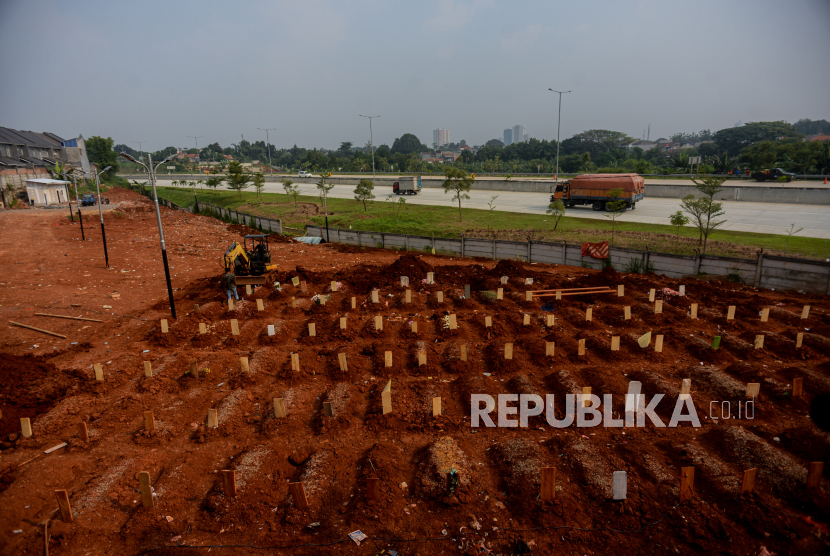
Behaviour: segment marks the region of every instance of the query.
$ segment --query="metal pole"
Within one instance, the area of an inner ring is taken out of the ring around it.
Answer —
[[[67,183],[64,183],[65,187],[68,201],[71,222],[75,223],[74,222],[74,216],[71,207],[71,195]],[[65,181],[66,176],[65,174],[61,174],[61,176]]]
[[[260,130],[265,130],[266,132],[266,145],[268,152],[269,168],[269,172],[270,174],[271,166],[270,146],[269,137],[269,131],[277,129],[278,128],[257,128]]]
[[[81,205],[78,196],[76,178],[74,174],[72,176],[75,191],[76,199],[76,205],[78,210],[79,216],[80,225],[82,233],[82,241],[85,241],[85,237],[83,224],[81,210]]]
[[[165,272],[166,282],[172,317],[176,319],[175,301],[174,300],[171,282],[168,259],[167,255],[159,206],[156,188],[155,175],[155,170],[152,165],[152,161],[151,154],[148,153],[148,170],[150,174],[150,179],[153,192],[154,202],[160,238],[160,243],[164,268]]]
[[[373,142],[372,119],[374,118],[378,118],[381,116],[366,116],[360,115],[360,117],[365,117],[369,119],[370,125],[370,149],[372,157],[373,179],[377,178],[376,177],[375,173],[374,150]]]
[[[569,93],[573,91],[566,91],[562,92],[554,90],[549,88],[550,91],[557,92],[559,95],[559,110],[557,132],[557,148],[556,165],[555,180],[555,184],[558,184],[559,160],[560,140],[561,116],[561,108],[562,94]]]
[[[329,227],[328,223],[327,204],[327,190],[325,186],[325,177],[323,177],[322,180],[324,199],[325,224],[326,226],[326,241],[330,244]]]
[[[105,228],[102,210],[101,202],[100,187],[99,176],[99,172],[95,173],[96,188],[98,197],[98,201],[100,221],[102,233],[102,237],[104,249],[105,259],[105,264],[108,269],[109,266],[108,261],[107,240],[106,242]]]

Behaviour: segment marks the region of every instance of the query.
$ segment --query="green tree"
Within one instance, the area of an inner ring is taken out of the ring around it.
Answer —
[[[492,213],[495,209],[496,208],[495,201],[498,197],[498,195],[496,195],[491,197],[489,202],[488,203],[489,210],[488,211],[488,229],[489,231],[491,227]]]
[[[298,184],[293,184],[292,180],[285,179],[287,180],[283,180],[283,186],[286,192],[287,196],[293,197],[295,204],[295,208],[299,207],[298,206],[298,197],[300,193],[299,186]]]
[[[722,203],[714,201],[714,196],[723,190],[721,186],[726,178],[713,177],[707,178],[698,177],[692,180],[697,188],[704,196],[696,199],[693,195],[688,195],[681,200],[681,206],[684,211],[690,214],[692,222],[699,228],[699,244],[702,239],[703,249],[701,254],[705,255],[709,236],[713,230],[723,225],[727,221],[717,219],[725,214]]]
[[[677,230],[677,235],[679,235],[680,228],[688,224],[690,220],[684,215],[682,211],[678,210],[678,211],[672,214],[669,218],[671,225],[675,226]]]
[[[249,187],[252,176],[248,174],[244,174],[241,165],[238,161],[233,161],[229,164],[227,176],[224,181],[226,182],[229,189],[237,191],[240,199],[241,197],[241,190]]]
[[[93,136],[85,141],[86,148],[89,162],[94,163],[101,169],[111,166],[111,169],[105,174],[107,178],[111,178],[119,168],[118,155],[113,149],[113,139],[109,137],[105,139],[99,136]]]
[[[764,140],[744,148],[741,152],[741,159],[749,164],[756,170],[766,169],[775,166],[778,159],[778,148],[775,142],[768,140]]]
[[[554,227],[553,231],[557,231],[556,230],[561,219],[565,214],[565,205],[561,199],[558,199],[551,203],[550,202],[548,209],[545,213],[553,217],[554,223]]]
[[[742,149],[760,141],[774,141],[781,137],[801,137],[795,126],[784,121],[775,121],[771,122],[755,122],[736,127],[723,129],[715,133],[713,137],[718,146],[732,156],[737,156]]]
[[[326,184],[327,175],[323,172],[320,176],[321,180],[317,182],[316,186],[318,190],[321,204],[324,202],[324,197],[327,196],[328,192],[332,190],[335,184]]]
[[[624,200],[619,200],[613,201],[606,202],[606,209],[608,212],[603,215],[612,221],[612,233],[611,244],[614,245],[615,231],[615,224],[618,217],[624,213],[627,207],[627,202]],[[615,188],[607,191],[607,196],[612,199],[621,197],[624,191],[620,188]]]
[[[262,201],[261,194],[264,189],[265,185],[265,178],[261,172],[257,172],[253,177],[253,184],[258,195],[260,204]]]
[[[408,154],[419,153],[428,150],[425,144],[423,144],[414,134],[408,133],[404,133],[400,138],[396,138],[392,145],[391,152],[393,154]]]
[[[361,179],[354,190],[354,199],[362,202],[364,207],[364,211],[367,211],[366,201],[371,200],[375,198],[373,191],[374,186],[372,180],[365,179]]]
[[[787,238],[785,244],[785,253],[789,252],[788,251],[788,244],[791,237],[793,235],[803,230],[803,228],[795,229],[795,223],[791,223],[791,227],[787,232]]]
[[[463,220],[461,209],[461,200],[471,198],[467,194],[470,190],[474,180],[468,176],[467,172],[459,168],[453,167],[448,167],[443,171],[447,178],[442,185],[446,193],[453,192],[455,196],[451,197],[453,201],[458,201],[459,213],[459,221]]]
[[[223,180],[220,176],[212,175],[206,180],[205,184],[206,186],[215,190],[221,184]]]
[[[406,203],[406,199],[404,197],[395,195],[396,194],[391,194],[387,196],[386,201],[392,201],[393,213],[395,216],[395,222],[397,223],[401,212],[403,208]]]
[[[285,191],[287,196],[291,196],[292,184],[293,186],[293,181],[287,178],[286,178],[281,181],[281,182]],[[296,187],[293,188],[296,189]]]

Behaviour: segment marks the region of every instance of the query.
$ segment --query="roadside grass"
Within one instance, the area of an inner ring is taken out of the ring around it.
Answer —
[[[349,199],[328,198],[329,227],[439,237],[477,237],[524,241],[543,241],[577,243],[611,241],[611,221],[565,216],[560,220],[557,230],[553,232],[553,219],[547,215],[516,213],[503,211],[462,208],[463,221],[459,221],[458,207],[404,204],[396,215],[392,202],[379,195],[377,199],[368,203],[366,212],[361,202]],[[306,224],[325,226],[322,202],[318,196],[299,195],[296,208],[293,199],[282,193],[262,193],[262,204],[255,193],[201,190],[196,189],[199,201],[259,216],[282,220],[284,226],[302,229]],[[678,234],[674,226],[617,221],[614,246],[688,255],[700,249],[697,229],[686,226]],[[710,236],[706,254],[754,259],[761,248],[768,254],[785,254],[786,235],[715,230]],[[789,240],[788,255],[824,259],[830,254],[830,240],[795,236]],[[158,188],[159,196],[181,206],[193,206],[195,196],[190,188]],[[308,184],[305,193],[314,188],[314,184]]]

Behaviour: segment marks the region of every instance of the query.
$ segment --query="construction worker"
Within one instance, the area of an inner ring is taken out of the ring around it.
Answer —
[[[232,300],[231,299],[231,293],[234,297],[238,302],[239,298],[237,291],[235,280],[236,276],[230,269],[222,278],[225,289],[228,297],[228,301]]]

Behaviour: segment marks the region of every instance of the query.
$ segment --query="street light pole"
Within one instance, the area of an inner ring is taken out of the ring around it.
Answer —
[[[359,115],[360,117],[364,117],[369,119],[370,125],[370,148],[372,155],[373,180],[375,177],[375,173],[374,152],[373,142],[372,129],[372,119],[381,117],[379,116],[369,116]]]
[[[77,188],[76,177],[73,172],[72,177],[76,198],[76,203],[78,211],[81,230],[82,232],[82,241],[85,241],[85,237],[80,203]]]
[[[555,180],[555,184],[558,184],[559,160],[560,138],[561,116],[561,110],[562,94],[569,93],[573,91],[557,91],[550,88],[548,90],[559,94],[559,110],[557,132],[557,152],[556,163]]]
[[[257,128],[257,129],[266,131],[266,145],[268,152],[269,168],[269,172],[270,174],[272,169],[271,166],[270,145],[268,132],[271,130],[274,130],[278,128]]]
[[[168,261],[164,237],[156,188],[155,173],[158,167],[174,158],[176,155],[170,155],[162,161],[154,168],[152,164],[152,158],[148,152],[148,165],[145,165],[126,153],[119,153],[124,157],[145,167],[149,175],[152,188],[155,208],[160,238],[160,244],[162,252],[162,257],[165,273],[167,289],[171,310],[172,317],[176,319],[176,311],[172,288]]]
[[[199,156],[198,143],[198,138],[201,138],[205,136],[189,136],[187,137],[194,138],[196,146],[197,153],[196,154],[197,158]],[[193,178],[193,174],[191,172],[191,178]]]
[[[109,166],[104,169],[94,174],[98,199],[99,213],[102,233],[103,247],[104,245],[105,263],[106,267],[109,268],[108,261],[107,241],[106,240],[104,220],[103,218],[101,198],[100,191],[100,183],[99,178],[100,174],[105,172],[112,168]]]

